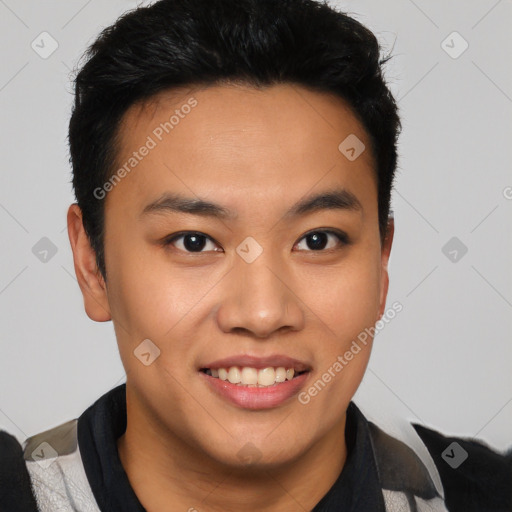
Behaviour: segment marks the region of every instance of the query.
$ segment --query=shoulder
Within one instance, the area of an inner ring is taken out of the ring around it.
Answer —
[[[99,512],[83,467],[77,440],[77,420],[75,419],[43,432],[30,437],[22,445],[12,436],[5,432],[0,432],[0,500],[1,510],[12,512],[47,512],[79,510],[85,512]]]
[[[451,512],[512,512],[512,449],[505,453],[500,453],[482,441],[460,436],[448,436],[432,428],[412,423],[397,417],[391,416],[375,423],[369,420],[368,425],[373,445],[374,454],[385,495],[394,492],[397,496],[403,493],[407,497],[414,496],[417,502],[425,504],[425,500],[434,504],[436,493],[442,501],[444,508],[439,504],[438,508],[417,507],[417,510],[447,510]],[[394,503],[389,503],[393,510]]]
[[[444,489],[446,506],[449,510],[455,512],[475,512],[484,510],[490,512],[512,512],[512,449],[503,454],[497,452],[482,442],[467,438],[446,436],[435,430],[421,425],[413,424],[413,426],[427,448],[438,470]]]
[[[30,479],[24,459],[22,447],[15,437],[4,431],[0,431],[0,504],[8,510],[12,512],[35,512],[38,510],[34,496],[31,488]]]
[[[85,512],[98,512],[98,508],[90,487],[83,465],[79,447],[77,434],[78,420],[74,419],[43,432],[30,437],[24,443],[23,455],[28,472],[30,476],[32,487],[40,511],[69,510],[79,510]]]

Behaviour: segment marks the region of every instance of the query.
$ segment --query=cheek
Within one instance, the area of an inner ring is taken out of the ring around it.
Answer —
[[[372,328],[376,322],[380,294],[379,267],[372,259],[354,258],[352,264],[322,277],[318,276],[314,287],[309,282],[308,305],[314,313],[321,340],[317,354],[317,365],[315,378],[322,380],[316,387],[322,389],[322,381],[328,390],[317,402],[318,406],[325,401],[334,400],[346,405],[355,392],[364,374],[370,355],[372,340]]]
[[[130,326],[130,330],[138,335],[161,337],[201,299],[203,285],[198,276],[186,269],[173,267],[166,256],[164,249],[147,244],[140,236],[118,233],[105,244],[105,249],[108,259],[108,285],[109,301],[114,318]]]
[[[112,263],[108,267],[108,297],[121,353],[130,351],[144,339],[151,339],[160,345],[163,336],[186,314],[187,308],[186,292],[175,275],[176,271],[150,259],[144,247],[138,247],[135,242],[129,244],[116,240],[111,240],[110,248],[106,243],[105,248]]]
[[[304,302],[315,314],[322,321],[327,332],[331,332],[333,336],[338,333],[341,339],[345,339],[349,336],[355,336],[366,327],[373,325],[377,318],[380,295],[380,276],[378,264],[367,258],[353,258],[344,265],[334,269],[322,270],[304,280],[305,285],[303,291]]]

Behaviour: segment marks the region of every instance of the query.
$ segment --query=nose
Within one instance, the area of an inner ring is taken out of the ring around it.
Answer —
[[[284,267],[279,267],[269,261],[264,253],[250,264],[240,259],[236,261],[233,270],[229,273],[222,302],[217,310],[217,322],[223,332],[244,334],[259,338],[267,338],[277,331],[295,331],[303,329],[305,317],[301,301],[294,291],[288,273]]]

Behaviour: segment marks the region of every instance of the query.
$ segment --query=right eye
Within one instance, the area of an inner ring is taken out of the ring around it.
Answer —
[[[198,253],[206,252],[209,250],[203,250],[210,242],[215,248],[216,244],[212,239],[203,233],[195,232],[182,232],[167,236],[164,242],[164,246],[172,245],[183,252]],[[218,252],[218,249],[212,248],[214,249],[208,249]]]

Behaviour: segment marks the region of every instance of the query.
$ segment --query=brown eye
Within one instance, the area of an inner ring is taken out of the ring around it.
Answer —
[[[342,247],[348,243],[348,238],[343,232],[325,231],[320,231],[316,230],[307,234],[300,240],[305,242],[299,242],[298,247],[303,243],[303,248],[298,250],[322,251],[326,249],[334,249]]]
[[[216,245],[210,237],[201,233],[193,232],[184,232],[179,234],[173,235],[165,240],[165,245],[172,245],[178,249],[185,252],[197,253],[206,252],[212,250],[216,251]]]

